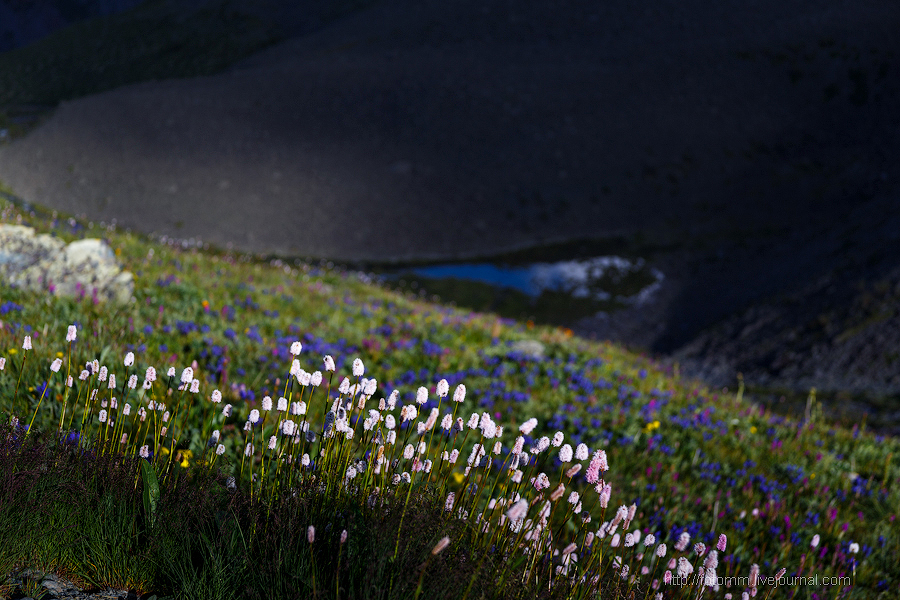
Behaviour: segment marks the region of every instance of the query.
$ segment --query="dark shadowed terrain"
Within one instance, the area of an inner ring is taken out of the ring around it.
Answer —
[[[716,384],[733,381],[737,371],[768,388],[820,386],[890,394],[900,393],[900,325],[895,325],[900,263],[900,5],[890,1],[657,2],[647,6],[626,2],[385,0],[344,6],[339,13],[287,11],[276,1],[257,11],[260,50],[206,76],[146,81],[64,101],[28,134],[0,147],[0,179],[26,200],[124,227],[260,252],[365,263],[474,257],[571,240],[620,240],[666,273],[666,284],[651,305],[578,322],[576,330],[663,352]]]

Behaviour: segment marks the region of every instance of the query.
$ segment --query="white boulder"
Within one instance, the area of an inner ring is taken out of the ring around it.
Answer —
[[[32,291],[48,291],[56,295],[76,297],[82,296],[95,297],[100,301],[111,301],[124,304],[130,300],[134,288],[133,275],[121,269],[111,248],[103,240],[93,239],[78,240],[67,245],[57,238],[44,234],[36,234],[33,228],[21,226],[0,224],[0,279],[13,286]]]

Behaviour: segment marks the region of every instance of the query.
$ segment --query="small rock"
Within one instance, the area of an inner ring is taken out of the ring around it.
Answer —
[[[118,304],[128,303],[135,287],[132,274],[121,270],[110,247],[103,240],[93,239],[78,240],[68,245],[57,238],[44,234],[35,234],[34,228],[12,225],[0,225],[0,277],[13,286],[32,291],[52,291],[55,295],[75,297],[82,294],[96,297],[101,301],[112,301]]]
[[[544,345],[540,342],[536,340],[521,340],[512,344],[511,348],[511,352],[517,353],[537,359],[540,359],[544,357]]]

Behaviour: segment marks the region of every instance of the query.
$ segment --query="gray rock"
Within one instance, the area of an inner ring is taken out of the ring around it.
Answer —
[[[521,340],[512,344],[510,350],[513,352],[525,355],[536,359],[540,359],[544,357],[544,345],[540,342],[536,340]]]
[[[60,239],[44,234],[36,234],[33,228],[14,225],[0,225],[0,278],[13,286],[32,291],[49,291],[56,295],[75,297],[81,295],[95,296],[99,301],[112,301],[118,304],[129,302],[134,286],[132,274],[121,269],[112,250],[104,241],[96,239],[79,240],[67,245]]]

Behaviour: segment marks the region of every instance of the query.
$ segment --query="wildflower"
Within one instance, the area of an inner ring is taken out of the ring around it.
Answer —
[[[190,392],[193,393],[199,393],[199,385],[200,383],[198,379],[193,379],[190,385]]]
[[[544,472],[538,474],[538,476],[534,478],[533,483],[534,486],[537,491],[540,491],[549,487],[550,483],[549,478]]]
[[[815,534],[812,539],[810,544],[811,548],[815,548],[819,545],[820,539],[820,538],[819,534]]]
[[[6,362],[6,359],[4,358],[0,358],[0,371],[4,370]]]
[[[151,383],[155,381],[157,377],[156,371],[154,367],[148,367],[145,373],[145,379]]]
[[[403,454],[404,458],[408,460],[412,458],[414,454],[415,450],[412,444],[408,444],[404,450]]]
[[[100,381],[106,381],[108,374],[108,369],[104,366],[99,368],[98,379]]]
[[[724,534],[720,534],[718,539],[717,546],[717,550],[723,552],[725,551],[727,543],[727,536]]]
[[[294,355],[292,356],[297,356],[301,353],[302,349],[302,344],[298,341],[296,341],[291,344],[290,350],[290,354]]]
[[[580,496],[579,496],[578,492],[571,492],[569,496],[568,501],[573,506],[578,504]]]
[[[181,382],[184,384],[189,384],[192,382],[194,373],[192,367],[186,367],[183,371],[181,377]]]
[[[31,336],[27,335],[24,338],[22,349],[27,351],[32,349],[32,345]]]
[[[401,416],[404,422],[414,420],[417,415],[417,408],[413,405],[405,405],[401,410]]]
[[[443,418],[441,422],[441,428],[446,431],[449,431],[452,425],[452,415],[448,413]]]
[[[335,364],[333,359],[331,355],[326,355],[324,358],[324,367],[326,371],[333,372],[335,371]]]
[[[311,462],[310,457],[308,453],[304,453],[302,457],[301,458],[301,463],[303,467],[309,466],[310,462]]]
[[[694,545],[693,549],[695,553],[699,556],[703,556],[706,550],[706,545],[701,542],[699,542]]]
[[[459,450],[455,449],[450,452],[448,459],[449,464],[455,464],[458,459],[459,455]]]
[[[100,411],[99,416],[99,421],[102,423],[106,422],[107,418],[107,411],[104,409]]]
[[[666,570],[664,574],[663,580],[664,584],[668,585],[671,584],[672,577],[672,573],[670,570]]]
[[[537,441],[531,448],[530,453],[534,454],[538,454],[548,448],[550,444],[550,441],[548,437],[544,436]]]
[[[647,534],[644,539],[643,541],[643,545],[648,547],[653,545],[656,541],[656,539],[655,535],[651,534]]]
[[[353,376],[360,377],[364,374],[364,365],[361,359],[357,358],[353,360],[352,368],[352,372]]]
[[[140,447],[139,454],[140,457],[145,459],[149,458],[149,449],[148,445],[144,445]]]
[[[679,578],[683,579],[688,577],[693,571],[693,567],[685,557],[679,557],[678,562],[677,573]]]
[[[502,446],[501,442],[497,441],[494,445],[492,452],[493,454],[498,455],[502,452]]]
[[[214,430],[211,435],[211,443],[215,444],[219,441],[220,435],[220,431],[218,430]]]
[[[350,389],[350,384],[349,379],[345,377],[341,382],[338,389],[339,389],[340,394],[345,395],[349,393]]]
[[[454,504],[455,498],[455,492],[449,492],[445,501],[444,510],[447,511],[451,511]]]
[[[667,547],[665,543],[661,543],[657,548],[655,552],[655,553],[658,558],[662,558],[666,555],[667,549]]]
[[[144,383],[143,381],[142,387],[144,390],[148,390],[151,388],[152,382],[148,380],[145,377]]]
[[[611,548],[612,547],[618,547],[620,543],[620,536],[617,532],[616,534],[614,534],[610,543]]]
[[[859,550],[859,544],[854,542],[849,544],[848,551],[851,554],[857,554]]]
[[[255,409],[250,410],[249,418],[249,422],[253,424],[257,423],[258,422],[260,418],[260,414],[259,410]]]
[[[321,384],[322,380],[322,373],[319,371],[314,371],[310,376],[310,384],[317,387]]]
[[[589,455],[589,450],[586,444],[580,443],[577,447],[575,451],[575,456],[576,460],[582,461],[587,459]]]
[[[583,466],[579,463],[576,463],[570,468],[565,472],[565,476],[570,479],[579,473]]]
[[[79,377],[79,380],[84,381],[90,376],[90,374],[88,370],[84,369],[85,370],[82,370],[78,377]]]
[[[248,457],[252,455],[253,454],[255,450],[254,446],[250,443],[247,443],[245,448],[244,455]]]
[[[170,377],[170,378],[175,376],[176,372],[175,368],[174,367],[170,367],[167,372],[167,376]]]
[[[265,396],[262,401],[262,409],[265,411],[271,411],[273,402],[271,397],[267,396]]]
[[[68,375],[66,383],[67,387],[71,388],[73,386],[74,382],[73,377]]]
[[[310,544],[314,543],[315,535],[315,530],[314,526],[309,526],[307,530],[307,539]]]
[[[571,462],[573,456],[573,452],[572,447],[568,444],[564,444],[560,450],[559,454],[559,458],[561,462],[566,463]]]
[[[216,455],[220,456],[224,454],[225,450],[225,446],[223,444],[219,444],[216,448]]]
[[[169,411],[165,411],[162,417],[162,420],[164,423],[168,421],[170,417],[170,413]]]
[[[750,568],[749,577],[749,586],[752,590],[756,588],[758,584],[759,568],[759,564],[752,564]]]
[[[675,545],[675,550],[681,552],[685,550],[690,541],[691,537],[687,532],[682,532],[680,535],[678,540]]]
[[[305,387],[309,385],[311,381],[311,375],[303,370],[301,370],[297,377],[298,381],[301,385]]]
[[[601,508],[607,508],[611,495],[611,486],[607,484],[603,488],[599,494],[599,500]]]
[[[108,385],[109,389],[115,389],[116,385],[115,376],[114,374],[109,374],[109,380]]]
[[[233,406],[230,404],[226,404],[223,408],[222,412],[223,416],[228,417],[232,415],[233,410]]]
[[[427,401],[428,395],[428,390],[424,387],[419,387],[417,391],[416,398],[416,403],[421,405]]]
[[[431,551],[431,555],[436,555],[442,551],[448,546],[450,542],[449,537],[444,537],[438,541]]]
[[[299,362],[296,358],[292,362],[289,373],[292,377],[298,377],[302,370]]]
[[[302,415],[306,413],[306,406],[305,402],[291,402],[291,409],[290,414],[297,416]]]
[[[128,367],[132,366],[134,362],[134,357],[135,359],[133,352],[128,352],[125,357],[124,362],[124,366]]]
[[[377,380],[373,378],[369,379],[363,387],[363,393],[367,396],[372,396],[376,392],[377,388]]]
[[[786,572],[786,568],[781,568],[776,574],[775,578],[777,579],[775,580],[779,580],[784,576]]]
[[[59,371],[61,367],[62,363],[61,359],[57,358],[52,361],[50,368],[53,373],[59,372]]]
[[[277,437],[274,435],[272,435],[269,440],[268,445],[268,449],[273,451],[276,447],[277,441]]]
[[[560,447],[564,439],[564,434],[561,432],[557,432],[554,436],[552,441],[552,445],[555,447]]]
[[[133,374],[129,377],[128,384],[129,389],[135,389],[137,385],[137,376]]]
[[[511,507],[507,513],[509,519],[514,522],[521,520],[527,514],[528,508],[528,501],[524,499],[520,499]]]
[[[123,408],[123,415],[125,416],[129,416],[131,411],[131,405],[129,404],[127,402]]]
[[[515,441],[513,446],[512,453],[517,455],[522,453],[524,444],[524,436],[518,436]]]
[[[529,435],[534,429],[537,426],[538,422],[536,418],[531,418],[521,425],[519,429],[521,433],[525,435]]]
[[[449,391],[449,385],[446,379],[441,379],[438,383],[436,389],[436,393],[438,397],[443,398],[447,396]]]
[[[120,445],[124,445],[126,443],[127,439],[127,433],[122,433],[120,440]]]
[[[69,325],[67,330],[66,341],[71,342],[75,341],[77,334],[77,330],[75,325]]]
[[[464,401],[466,394],[466,386],[463,384],[458,384],[454,392],[453,399],[455,402],[460,403]]]

